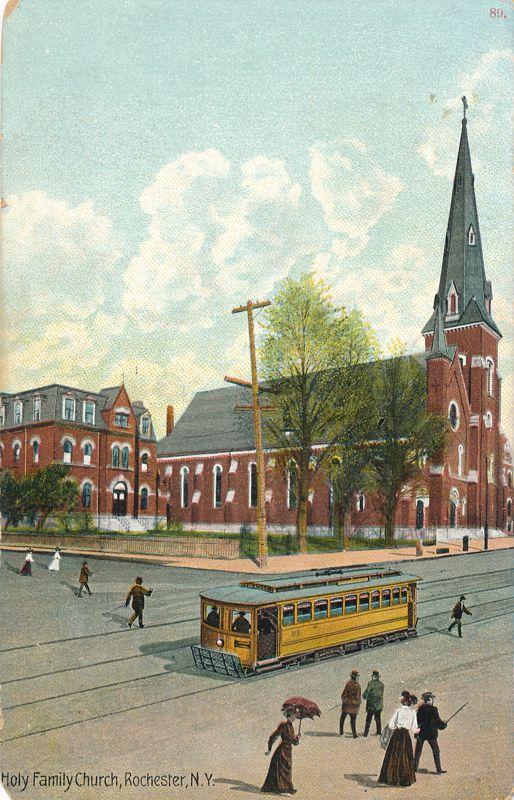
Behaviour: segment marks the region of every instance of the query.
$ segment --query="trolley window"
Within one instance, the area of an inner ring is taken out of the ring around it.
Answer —
[[[302,602],[297,605],[298,622],[304,622],[312,620],[312,606],[310,602]]]
[[[382,606],[385,607],[390,606],[391,602],[391,590],[387,589],[382,591]]]
[[[398,587],[394,587],[393,590],[393,605],[398,605],[400,602],[400,588]]]
[[[251,627],[251,617],[249,611],[237,610],[233,610],[231,616],[231,630],[240,634],[249,634]]]
[[[380,607],[380,591],[376,590],[372,592],[371,597],[371,605],[372,609],[376,609]]]
[[[212,605],[204,604],[204,622],[208,625],[212,627],[219,628],[221,619],[220,609],[216,605]]]
[[[294,616],[294,605],[284,605],[282,609],[282,622],[283,626],[291,625],[294,624],[295,617]]]
[[[363,592],[365,593],[360,593],[359,598],[359,610],[364,612],[369,610],[370,601],[370,597],[368,592]]]
[[[323,599],[315,602],[314,607],[314,619],[324,619],[328,617],[328,600]]]
[[[354,593],[353,595],[347,595],[345,598],[345,613],[348,614],[356,612],[357,608],[357,597]]]
[[[403,603],[407,603],[408,599],[408,590],[406,586],[402,586],[404,587],[401,587],[401,602]]]
[[[331,599],[330,605],[330,609],[331,617],[339,616],[343,614],[343,601],[342,597],[336,597]]]

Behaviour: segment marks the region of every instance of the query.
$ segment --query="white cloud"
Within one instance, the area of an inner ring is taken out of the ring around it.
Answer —
[[[65,201],[53,198],[38,189],[19,196],[9,197],[7,207],[2,214],[3,249],[5,297],[8,308],[29,307],[32,317],[52,313],[55,302],[60,303],[65,292],[68,301],[78,306],[97,307],[102,301],[112,268],[121,255],[120,244],[111,219],[107,215],[96,212],[91,202],[87,200],[74,207]]]
[[[330,230],[340,235],[334,240],[333,247],[341,258],[353,257],[362,252],[368,243],[370,232],[390,209],[403,187],[398,177],[388,173],[369,155],[364,144],[353,139],[337,147],[325,144],[316,144],[310,150],[311,157],[309,174],[312,193],[322,208],[325,222]]]
[[[221,310],[221,306],[245,295],[270,291],[275,282],[286,275],[295,257],[302,235],[295,232],[303,226],[295,224],[302,188],[292,181],[283,162],[260,155],[246,162],[239,168],[233,166],[215,149],[202,153],[186,153],[162,169],[153,184],[142,191],[141,206],[149,216],[148,235],[129,265],[124,277],[123,307],[145,331],[174,326],[184,329],[193,324],[213,325],[213,315]]]
[[[505,175],[505,164],[498,165],[498,145],[503,142],[503,149],[508,161],[510,144],[504,132],[510,130],[510,106],[507,101],[506,88],[512,84],[512,70],[513,56],[512,51],[494,49],[484,54],[476,65],[475,69],[462,75],[459,80],[459,91],[445,100],[442,104],[434,104],[432,112],[438,118],[426,131],[424,137],[417,150],[418,154],[425,160],[433,173],[440,177],[453,178],[455,166],[455,122],[457,115],[462,116],[462,104],[461,97],[465,95],[469,105],[470,135],[473,139],[473,155],[474,171],[482,175],[481,181],[485,181],[486,174],[497,169]]]

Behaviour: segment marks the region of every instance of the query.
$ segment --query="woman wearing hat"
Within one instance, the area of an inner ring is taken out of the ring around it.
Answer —
[[[393,732],[386,751],[378,780],[379,783],[384,783],[388,785],[409,786],[416,781],[414,766],[414,758],[411,735],[418,732],[417,717],[414,706],[418,699],[405,690],[400,696],[400,705],[393,714],[388,725]]]
[[[295,734],[293,722],[298,716],[295,708],[289,706],[284,709],[285,722],[281,722],[269,738],[266,755],[270,754],[273,743],[280,737],[281,741],[273,754],[265,781],[260,791],[275,794],[296,794],[292,781],[292,746],[299,744],[300,735]]]
[[[34,560],[32,554],[32,549],[28,549],[26,553],[25,560],[19,574],[23,576],[32,576],[32,564]]]
[[[48,566],[48,571],[59,571],[60,567],[60,563],[61,557],[60,552],[60,548],[56,547],[53,554],[52,559]]]
[[[340,720],[339,733],[342,736],[344,732],[344,723],[348,714],[350,717],[350,722],[353,738],[357,738],[356,725],[356,720],[361,702],[361,688],[357,680],[360,674],[356,669],[352,669],[350,675],[350,679],[346,684],[341,695],[342,707]]]

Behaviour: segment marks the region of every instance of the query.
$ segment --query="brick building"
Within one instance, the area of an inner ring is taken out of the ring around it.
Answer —
[[[487,519],[491,533],[512,529],[512,451],[501,429],[501,380],[498,370],[498,344],[501,334],[493,318],[491,283],[486,279],[467,131],[467,121],[464,116],[456,167],[439,285],[431,316],[424,328],[425,352],[414,356],[425,368],[427,409],[448,416],[452,432],[443,463],[426,465],[425,488],[406,492],[399,505],[397,525],[412,528],[436,528],[462,535],[463,529],[478,531]],[[235,408],[252,400],[245,388],[229,387],[197,393],[175,427],[168,426],[166,437],[158,444],[158,456],[164,491],[175,515],[187,526],[237,529],[243,523],[255,524],[256,487],[255,460],[251,415]],[[296,516],[294,489],[289,476],[277,471],[274,453],[268,448],[266,455],[266,506],[269,529],[293,529]],[[326,530],[333,525],[328,478],[317,474],[309,501],[309,527]],[[372,498],[360,493],[355,498],[352,523],[363,528],[379,526],[381,515]]]
[[[153,524],[155,512],[156,480],[156,438],[150,414],[142,402],[131,402],[123,385],[103,389],[97,393],[57,384],[52,384],[20,393],[0,393],[0,469],[6,469],[16,476],[23,476],[51,463],[69,464],[69,476],[78,483],[79,491],[79,508],[91,512],[95,522],[101,528],[122,528],[144,529]]]

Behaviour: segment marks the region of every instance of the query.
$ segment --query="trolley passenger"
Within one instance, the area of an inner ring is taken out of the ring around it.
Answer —
[[[219,611],[217,606],[212,606],[206,618],[206,624],[207,624],[213,627],[219,627],[220,623],[220,618]]]
[[[245,611],[239,611],[238,616],[235,620],[232,625],[232,631],[243,634],[249,634],[251,626],[249,621],[245,616]]]

